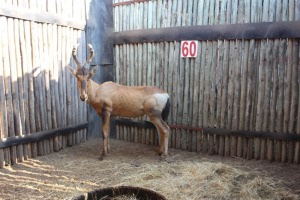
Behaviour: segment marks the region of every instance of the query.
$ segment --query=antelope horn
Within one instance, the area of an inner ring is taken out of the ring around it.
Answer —
[[[84,65],[89,64],[92,60],[94,56],[94,50],[91,44],[88,44],[90,52],[89,58],[87,60]]]
[[[73,46],[72,53],[73,58],[77,65],[77,68],[81,66],[81,64],[77,57],[76,52],[77,52],[77,48],[79,45],[80,44],[76,44]]]

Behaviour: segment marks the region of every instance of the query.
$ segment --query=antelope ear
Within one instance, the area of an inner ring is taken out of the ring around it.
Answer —
[[[71,73],[75,76],[76,76],[76,70],[72,68],[68,65],[67,66],[68,68]]]
[[[91,69],[89,73],[88,79],[92,78],[95,74],[98,69],[99,65],[97,65]]]

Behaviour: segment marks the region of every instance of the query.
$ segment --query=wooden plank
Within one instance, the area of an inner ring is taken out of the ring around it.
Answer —
[[[29,84],[29,77],[28,62],[29,58],[27,58],[26,44],[25,37],[25,26],[27,26],[30,24],[24,22],[20,20],[19,23],[19,33],[20,31],[19,37],[20,43],[21,69],[22,67],[21,72],[23,79],[23,87],[20,89],[22,90],[21,94],[22,94],[21,98],[23,98],[24,119],[24,123],[23,128],[24,126],[24,133],[22,134],[26,134],[30,133],[30,123],[29,118],[30,120],[29,113],[29,96],[28,92]],[[29,144],[25,144],[24,147],[24,159],[26,160],[31,157],[31,145]]]
[[[274,42],[273,61],[272,65],[273,71],[273,79],[272,96],[271,101],[270,124],[270,131],[273,132],[276,130],[276,118],[278,93],[278,83],[279,79],[278,78],[278,68],[279,58],[278,60],[279,54],[279,42],[280,42],[277,38]],[[274,159],[275,152],[274,143],[276,141],[270,140],[268,140],[268,147],[267,158],[269,162],[273,161]]]
[[[66,113],[67,125],[73,124],[72,123],[73,119],[72,118],[72,93],[74,90],[74,86],[72,82],[73,77],[74,78],[70,73],[66,73],[66,86],[65,84],[66,90],[66,98],[67,104]],[[66,37],[66,43],[65,50],[66,52],[70,51],[67,49],[69,48],[73,45],[71,43],[72,39],[72,35],[70,33],[70,28],[66,28],[65,31],[66,35],[69,35],[69,37]],[[67,137],[67,146],[72,146],[73,144],[73,135],[71,132]],[[65,62],[68,63],[68,55],[65,55]]]
[[[7,117],[6,113],[7,113],[6,107],[5,90],[4,73],[4,69],[3,62],[0,62],[0,137],[1,139],[9,137],[8,136],[8,126]],[[5,155],[7,151],[4,149],[0,149],[0,168],[3,168],[5,165]],[[0,17],[0,21],[2,25],[1,27],[0,25],[0,31],[1,33],[4,32],[7,27],[5,27],[2,23],[5,18]],[[3,57],[2,41],[1,40],[0,54],[0,58],[4,58]]]
[[[166,10],[167,8],[166,15],[165,26],[163,27],[170,27],[171,25],[171,21],[172,13],[175,13],[173,12],[172,11],[173,3],[172,5],[173,0],[168,0],[167,4],[166,5]]]
[[[3,97],[2,102],[2,106],[4,106],[2,116],[3,114],[3,121],[5,128],[1,126],[2,133],[1,136],[6,137],[4,138],[9,137],[9,132],[7,132],[11,129],[9,126],[9,121],[8,114],[7,114],[9,109],[6,104],[6,96],[7,92],[5,91],[6,89],[6,85],[5,87],[6,82],[5,71],[6,65],[8,65],[7,42],[7,19],[4,17],[0,17],[0,21],[2,25],[0,29],[3,34],[2,37],[3,38],[0,44],[1,44],[2,57],[3,59],[1,63],[2,67],[1,66],[2,73],[1,71],[2,75],[1,78],[3,83],[3,87],[1,91],[3,92]],[[3,153],[1,157],[1,165],[8,165],[11,163],[10,154],[10,150],[11,149],[7,148],[2,150]]]
[[[162,49],[162,51],[166,51],[169,53],[167,57],[163,58],[165,59],[165,63],[163,63],[163,66],[167,65],[169,66],[173,66],[173,70],[171,84],[172,88],[171,91],[168,91],[171,96],[170,97],[171,102],[173,106],[171,108],[171,116],[170,123],[177,123],[178,117],[177,119],[178,113],[178,104],[179,92],[178,88],[179,70],[179,43],[177,42],[171,42],[168,44],[169,43],[164,44],[165,49]],[[171,147],[174,148],[180,148],[181,138],[180,132],[179,130],[175,130],[175,131],[171,133],[172,140],[172,144]],[[168,86],[165,79],[166,75],[165,73],[161,80],[164,80],[164,87]]]
[[[240,81],[240,89],[239,110],[237,115],[239,116],[239,121],[237,125],[238,130],[244,130],[245,111],[246,87],[247,67],[248,50],[249,46],[249,41],[247,40],[241,40],[243,41],[239,41],[241,46],[239,50],[239,54],[241,70]],[[237,23],[245,23],[249,18],[245,12],[246,12],[246,8],[245,7],[247,2],[244,1],[243,3],[239,3],[237,10],[238,9]],[[238,136],[237,141],[237,157],[243,157],[243,144],[245,144],[245,139]]]
[[[286,134],[289,130],[290,111],[291,101],[291,96],[292,82],[291,84],[292,78],[292,66],[293,46],[292,41],[290,38],[288,41],[287,47],[287,51],[286,70],[285,84],[284,105],[283,126],[283,130]],[[282,149],[281,162],[286,162],[288,158],[287,157],[288,153],[287,148],[288,144],[287,143],[283,141],[282,144]]]
[[[243,130],[247,130],[248,126],[249,128],[249,123],[250,115],[249,110],[247,110],[249,104],[248,103],[249,99],[248,94],[248,82],[247,82],[249,74],[251,73],[251,70],[249,68],[249,59],[251,54],[250,41],[245,41],[243,42],[247,43],[247,50],[245,47],[245,51],[247,52],[244,58],[243,57],[244,61],[242,62],[246,65],[242,65],[245,67],[245,73],[247,70],[247,74],[245,78],[246,82],[244,87],[246,87],[245,90],[245,106],[243,110],[241,108],[241,112],[244,112],[243,117],[244,115],[244,119],[240,121],[244,124],[240,124],[241,127],[243,127]],[[251,17],[251,0],[248,0],[244,2],[244,13],[245,11],[244,18],[244,23],[250,23]],[[242,148],[243,154],[243,158],[247,158],[248,150],[248,139],[244,138],[242,139],[243,145],[243,150]],[[243,98],[243,94],[242,97],[240,98]]]
[[[63,27],[59,26],[57,28],[57,62],[55,67],[57,68],[58,72],[58,79],[57,83],[58,87],[58,94],[59,98],[58,98],[60,101],[58,111],[60,114],[60,120],[59,118],[60,123],[59,127],[61,127],[65,126],[65,119],[64,115],[65,111],[65,105],[63,89],[64,89],[63,84],[63,72],[64,72],[62,64],[62,50],[63,52],[62,45],[63,36],[62,32],[62,28]],[[63,137],[62,136],[58,136],[58,138],[56,142],[54,147],[54,151],[59,150],[62,148],[63,141]],[[60,9],[58,8],[57,8],[58,10]]]
[[[296,124],[297,110],[299,94],[298,91],[298,68],[299,58],[298,56],[299,52],[299,48],[296,40],[293,39],[292,42],[293,47],[292,52],[292,57],[290,61],[292,65],[292,69],[291,86],[291,99],[290,112],[289,129],[289,133],[295,133],[296,131]],[[289,142],[288,145],[288,160],[289,164],[294,162],[294,156],[295,152],[294,147],[295,143],[293,142]]]
[[[51,38],[52,33],[48,30],[48,25],[43,23],[42,28],[42,51],[43,53],[41,58],[43,58],[43,63],[42,61],[41,66],[43,69],[43,77],[41,77],[43,84],[42,89],[45,88],[43,92],[44,96],[43,101],[45,106],[43,106],[42,110],[44,110],[45,120],[45,124],[43,130],[47,129],[52,128],[52,117],[53,117],[52,113],[53,111],[51,107],[51,98],[52,96],[50,86],[50,76],[51,70],[50,66],[52,65],[52,57],[51,51],[52,45],[50,41],[54,40]],[[44,153],[49,155],[50,151],[50,139],[44,141]]]
[[[189,82],[190,76],[190,64],[191,60],[189,59],[185,59],[184,67],[182,72],[184,73],[180,76],[184,77],[183,84],[183,107],[182,120],[182,124],[187,125],[189,125],[190,121],[189,105],[190,99],[190,92],[189,94],[190,88]],[[188,146],[190,145],[189,141],[190,141],[189,137],[191,133],[188,131],[182,130],[182,149],[184,150],[188,150]]]
[[[200,0],[198,1],[198,5],[197,10],[198,10],[197,15],[197,25],[202,25],[203,23],[203,15],[204,11],[203,13],[204,6],[204,2],[203,1],[205,0]],[[223,0],[222,3],[224,2]]]
[[[144,60],[143,55],[143,46],[142,44],[138,44],[138,70],[139,68],[138,73],[137,81],[138,79],[138,85],[142,85],[143,77],[143,58]],[[141,139],[141,143],[145,144],[146,142],[146,137],[145,133],[143,129],[139,128],[139,135]]]
[[[24,135],[25,136],[14,136],[0,140],[0,148],[8,147],[17,145],[24,144],[31,142],[35,142],[40,141],[51,138],[54,136],[63,135],[73,132],[79,129],[86,129],[88,125],[88,123],[87,122],[83,122],[78,124],[73,124],[68,126],[55,129],[41,131]]]
[[[120,85],[120,67],[121,69],[120,62],[120,45],[116,45],[115,48],[115,54],[114,52],[115,58],[115,79],[116,83],[119,83]],[[116,126],[116,135],[117,139],[121,139],[120,136],[120,130],[119,126]]]
[[[248,68],[247,85],[247,89],[246,108],[246,112],[245,119],[246,117],[245,126],[246,130],[254,130],[253,121],[253,114],[255,106],[255,101],[254,101],[256,94],[256,76],[255,76],[257,68],[256,59],[256,52],[254,51],[257,46],[256,44],[255,46],[255,40],[250,40],[250,48],[249,46],[250,55],[248,61]],[[251,159],[252,159],[254,155],[253,146],[254,140],[253,138],[249,138],[247,142],[247,155],[244,154],[244,158]]]
[[[218,46],[217,41],[213,41],[212,43],[211,62],[210,78],[209,85],[210,89],[209,100],[209,127],[216,127],[216,78],[217,58],[217,52],[216,50]],[[208,151],[209,155],[212,155],[219,151],[215,148],[215,146],[214,141],[216,136],[212,134],[208,137],[209,147]]]
[[[243,47],[242,45],[243,52],[241,60],[242,73],[241,82],[241,88],[240,101],[239,120],[238,129],[241,130],[245,130],[246,110],[247,87],[247,77],[249,72],[248,71],[248,67],[249,47],[249,41],[243,41],[242,43]],[[238,137],[237,150],[237,156],[240,157],[244,157],[242,156],[247,154],[246,153],[247,149],[245,148],[246,146],[247,141],[243,138]]]
[[[239,81],[240,70],[239,61],[239,53],[238,53],[240,42],[239,40],[231,40],[230,43],[230,47],[229,70],[229,75],[228,98],[228,128],[236,130],[237,130],[238,115],[239,95],[240,90],[239,88],[240,84],[238,83],[237,85],[237,81]],[[230,7],[228,7],[230,14],[231,15],[227,17],[230,17],[230,23],[232,24],[236,24],[237,22],[238,11],[237,6],[238,8],[238,2],[235,0],[228,5]],[[235,157],[237,153],[237,139],[235,136],[231,136],[233,137],[230,137],[229,146],[230,156]]]
[[[268,131],[258,131],[260,132],[254,131],[237,131],[225,129],[217,128],[207,128],[193,127],[185,125],[169,125],[171,129],[183,129],[187,130],[204,131],[202,132],[206,134],[210,134],[212,133],[218,135],[231,135],[245,137],[249,137],[251,138],[255,137],[267,139],[274,139],[288,141],[300,141],[300,137],[299,134],[290,134],[274,132],[272,133]],[[148,121],[124,118],[117,118],[116,123],[120,125],[133,126],[150,129],[156,129],[155,125]]]
[[[214,99],[213,103],[214,103],[213,109],[214,113],[214,122],[212,122],[213,126],[215,127],[219,127],[220,120],[219,122],[218,119],[218,115],[220,111],[220,106],[218,109],[218,93],[219,93],[218,89],[218,85],[220,82],[221,81],[219,76],[218,75],[220,66],[219,65],[219,50],[220,40],[216,40],[218,41],[213,41],[215,50],[214,55],[215,53],[215,58],[213,59],[215,71],[215,80],[214,84],[215,84],[214,88],[215,89],[210,92],[214,91]],[[215,4],[214,11],[214,20],[213,24],[219,24],[220,18],[219,20],[220,12],[220,4],[217,0],[213,3]],[[218,135],[214,135],[214,140],[213,144],[210,144],[211,149],[213,145],[214,150],[214,154],[218,154],[219,150],[219,137]]]
[[[240,40],[236,40],[235,46],[235,50],[234,75],[234,93],[233,102],[232,129],[234,130],[238,130],[239,128],[239,124],[240,118],[239,113],[241,102],[240,103],[241,97],[241,71],[242,63],[241,65],[242,60],[241,55],[243,54],[242,51],[242,41]],[[230,154],[233,157],[237,156],[238,146],[238,138],[234,137],[231,137],[231,141]],[[241,144],[241,138],[239,144],[240,146]],[[239,156],[241,156],[241,152],[239,152]],[[240,147],[239,150],[241,149]]]
[[[198,103],[199,93],[198,89],[199,83],[199,66],[198,64],[200,60],[199,55],[200,57],[199,50],[195,59],[192,59],[191,65],[190,76],[191,78],[190,83],[191,95],[190,99],[191,101],[189,109],[190,117],[191,115],[190,124],[191,126],[195,126],[197,125],[198,117],[198,112],[197,114],[198,107]],[[191,131],[190,133],[189,150],[193,152],[196,152],[197,150],[197,131]]]
[[[226,92],[227,96],[222,97],[227,99],[226,105],[224,105],[225,112],[227,112],[227,115],[225,119],[224,118],[225,126],[226,128],[231,129],[232,127],[232,119],[233,105],[234,85],[234,68],[235,54],[234,56],[235,42],[233,41],[228,41],[228,46],[226,50],[227,52],[228,50],[224,63],[224,65],[227,65],[228,70],[226,74],[228,76],[225,80],[227,81],[222,83],[229,86],[228,87]],[[230,137],[225,137],[225,156],[229,156],[230,154]]]
[[[45,77],[44,79],[45,73],[45,66],[43,63],[44,55],[43,34],[43,24],[37,24],[37,29],[38,33],[37,34],[38,38],[37,39],[37,49],[35,49],[37,55],[36,59],[37,57],[38,64],[35,69],[36,70],[35,79],[36,82],[35,87],[36,97],[38,98],[39,104],[39,115],[41,119],[40,120],[40,130],[46,130],[48,127],[48,123],[46,113],[46,108],[47,110],[46,103],[46,91],[44,90],[45,86]],[[47,140],[43,141],[38,142],[38,146],[39,156],[43,155],[48,154],[48,149],[49,145]]]
[[[114,28],[115,32],[118,32],[119,31],[120,21],[120,13],[119,11],[120,7],[118,6],[113,9],[114,15],[113,14],[114,20]],[[120,1],[118,0],[113,1],[116,3],[117,3]]]
[[[134,59],[133,61],[134,77],[134,85],[138,85],[138,79],[139,65],[138,46],[139,45],[135,44],[133,46]],[[134,132],[134,142],[140,142],[141,140],[141,136],[138,131],[139,131],[138,128],[134,127],[133,134]]]
[[[86,24],[84,20],[74,19],[59,15],[41,11],[41,10],[32,9],[28,9],[15,6],[12,6],[5,4],[1,6],[0,11],[0,15],[18,19],[37,22],[38,23],[44,23],[55,24],[63,26],[71,27],[77,29],[84,30],[85,28],[85,24]]]
[[[59,42],[58,35],[58,27],[55,25],[53,25],[53,43],[52,54],[54,59],[53,60],[53,64],[52,69],[53,73],[50,84],[50,88],[52,88],[52,103],[52,107],[51,107],[54,112],[53,127],[54,128],[62,127],[62,119],[61,106],[60,97],[63,97],[59,95],[59,73],[60,68],[58,63],[58,40]],[[53,151],[58,151],[60,148],[60,144],[59,137],[55,137],[53,140]]]
[[[153,75],[152,77],[153,66],[154,60],[152,58],[153,54],[153,50],[152,48],[153,44],[151,43],[147,43],[147,63],[148,63],[146,67],[147,67],[146,72],[147,74],[146,78],[147,77],[145,81],[146,85],[152,85],[153,81],[152,82]],[[153,145],[155,144],[155,138],[153,130],[147,130],[148,134],[149,134],[150,144]],[[149,2],[148,9],[148,17],[149,17],[149,13],[151,12],[149,7],[153,5]],[[153,24],[148,22],[148,28],[151,28],[152,25]],[[152,19],[152,17],[150,17],[151,21]],[[151,14],[150,16],[152,16]]]
[[[15,118],[17,119],[18,123],[15,122],[16,127],[16,135],[21,135],[25,134],[25,124],[24,126],[25,120],[24,108],[23,93],[23,79],[21,61],[20,45],[19,38],[19,32],[20,34],[19,25],[19,20],[15,19],[14,22],[14,42],[15,46],[13,48],[15,52],[15,66],[11,66],[12,74],[13,86],[16,100],[16,104],[14,108],[17,109],[13,112],[16,114]],[[18,162],[23,162],[25,153],[24,150],[23,145],[18,145],[17,148],[17,158]]]
[[[32,28],[34,22],[30,22],[26,21],[24,23],[25,41],[26,47],[25,45],[26,51],[25,57],[27,58],[27,62],[28,84],[28,102],[29,118],[30,128],[30,132],[36,132],[35,115],[35,108],[34,95],[33,76],[32,72],[33,66],[32,52],[31,33],[31,26]],[[38,143],[34,142],[31,145],[31,157],[36,157],[37,155],[37,144]]]
[[[285,41],[284,39],[280,41],[279,48],[279,60],[278,77],[279,81],[278,85],[279,91],[277,101],[277,107],[278,113],[277,111],[276,126],[276,131],[281,132],[283,131],[283,116],[284,100],[284,71],[285,61],[284,56],[286,52],[286,39]],[[275,161],[281,162],[281,156],[282,142],[280,141],[276,141],[275,150]]]
[[[66,57],[66,27],[61,27],[61,32],[62,36],[61,43],[61,60],[61,88],[63,104],[62,107],[63,116],[63,120],[62,120],[65,127],[67,124],[67,104],[68,104],[66,96],[66,84],[67,84],[66,80],[69,72],[67,70],[66,65],[67,65],[65,57]],[[61,137],[61,148],[65,148],[67,145],[67,135]]]
[[[270,101],[272,93],[272,85],[271,87],[272,81],[272,71],[273,53],[274,47],[272,39],[267,41],[266,58],[266,64],[265,62],[266,69],[265,84],[264,105],[264,110],[263,121],[262,130],[265,131],[269,130],[270,118],[271,109],[270,106],[271,106]],[[267,144],[270,142],[263,139],[261,141],[261,148],[260,159],[264,160],[264,159],[269,156],[267,154],[268,148]]]
[[[168,92],[170,96],[170,100],[171,108],[168,120],[168,123],[176,123],[177,117],[177,108],[178,110],[177,102],[178,90],[177,86],[177,82],[179,74],[178,67],[179,59],[178,55],[179,55],[177,47],[178,47],[179,43],[175,42],[171,42],[169,43],[161,43],[160,46],[161,51],[161,55],[164,55],[165,51],[167,56],[161,56],[161,66],[162,66],[160,70],[161,76],[160,80],[161,78],[160,84],[162,88],[167,89]],[[177,130],[173,130],[175,131],[170,130],[170,140],[169,138],[170,144],[168,145],[172,148],[180,148],[180,140],[181,136],[179,131]],[[170,74],[168,74],[168,71],[164,69],[165,67],[163,66],[168,66],[168,69],[171,65],[172,66],[173,72]],[[170,77],[170,81],[168,85],[167,81],[167,78],[165,77]]]
[[[84,103],[82,102],[78,102],[81,100],[77,97],[80,97],[78,88],[76,86],[77,82],[76,79],[73,78],[74,89],[73,94],[73,101],[75,101],[75,106],[73,109],[73,119],[74,119],[73,123],[79,123],[80,116],[82,116],[81,114],[80,103]],[[73,33],[73,40],[72,42],[73,44],[79,41],[80,35],[79,30],[75,30],[73,29],[71,30]],[[80,142],[80,132],[79,130],[75,132],[74,131],[73,141],[74,139],[74,144],[79,144]],[[79,52],[80,54],[81,55],[82,55],[82,47]],[[85,59],[80,56],[81,61],[82,60],[87,60]],[[86,46],[85,47],[86,49]]]
[[[129,77],[129,82],[128,82],[130,86],[134,86],[135,84],[134,85],[135,79],[135,69],[134,62],[135,64],[134,59],[134,49],[133,44],[131,44],[129,45],[128,46],[129,53],[128,58],[128,62],[129,60],[128,67],[129,75],[128,79]],[[130,141],[134,143],[135,137],[134,127],[130,127],[132,128],[129,128],[130,136]]]
[[[12,85],[13,81],[10,66],[15,66],[14,51],[13,46],[14,48],[14,43],[13,34],[9,34],[9,33],[13,33],[13,19],[9,18],[11,19],[4,19],[2,24],[4,27],[7,26],[7,32],[2,34],[5,36],[2,38],[8,38],[3,40],[2,41],[3,51],[4,55],[3,60],[4,65],[5,83],[5,89],[6,101],[7,105],[8,130],[9,137],[14,136],[15,136],[15,124],[14,120],[19,120],[17,119],[16,108],[16,100],[13,99],[12,93],[15,89]],[[17,163],[17,153],[16,146],[12,146],[10,149],[10,162],[8,159],[7,162],[13,164]],[[15,122],[18,123],[18,121]]]
[[[263,102],[265,91],[265,69],[266,45],[266,41],[261,41],[260,56],[259,60],[258,79],[258,92],[257,101],[256,118],[255,129],[256,131],[260,131],[262,130],[262,126],[264,111],[264,100]],[[254,145],[254,158],[256,159],[260,159],[261,145],[261,139],[259,138],[255,138]]]
[[[228,63],[229,45],[229,41],[223,40],[223,45],[221,51],[222,53],[220,57],[220,63],[221,67],[220,67],[222,75],[222,80],[220,84],[221,84],[220,93],[221,96],[219,97],[221,102],[220,103],[220,117],[219,115],[220,120],[219,127],[221,128],[225,128],[226,126],[226,120],[225,122],[226,116],[226,112],[227,96],[228,90],[227,86],[228,86],[227,82],[228,78]],[[220,18],[220,23],[222,24],[226,23],[226,19],[225,15],[226,11],[227,1],[222,1],[221,3],[220,12],[220,16],[224,16]],[[225,137],[220,135],[219,140],[219,150],[218,154],[221,156],[225,156]]]
[[[216,73],[217,78],[216,82],[217,94],[217,99],[216,106],[217,104],[216,123],[216,127],[221,127],[221,123],[222,99],[222,91],[223,85],[222,87],[223,73],[223,69],[224,49],[224,41],[220,40],[218,40],[217,57],[217,64]],[[218,155],[223,156],[224,148],[224,137],[222,136],[218,136],[220,137],[217,137],[216,145],[218,146],[218,152],[217,150]]]
[[[160,82],[156,79],[159,78],[156,74],[157,70],[156,70],[158,66],[159,60],[158,51],[160,50],[156,47],[158,47],[158,44],[156,43],[152,43],[152,58],[153,62],[152,66],[151,83],[152,86],[158,86],[157,82]],[[155,141],[155,145],[159,145],[160,139],[160,135],[158,131],[156,129],[153,133],[156,137]],[[155,20],[156,14],[157,13],[153,13],[153,20]],[[153,26],[156,26],[155,22],[154,24],[153,22]],[[155,8],[156,7],[152,8],[155,9]]]
[[[269,66],[268,60],[269,56],[271,56],[269,52],[269,47],[270,45],[272,49],[272,42],[267,39],[265,46],[266,46],[266,59],[264,59],[265,73],[265,84],[263,101],[263,106],[264,112],[263,116],[262,129],[264,131],[268,129],[269,117],[268,117],[270,113],[270,101],[269,103],[270,97],[270,83],[271,73],[271,69]],[[269,0],[263,2],[262,17],[262,21],[269,21],[269,4],[270,4]],[[267,144],[265,139],[261,139],[260,150],[260,159],[263,160],[266,158]]]
[[[184,101],[184,71],[185,63],[183,58],[179,58],[178,63],[178,68],[177,85],[178,91],[177,104],[178,105],[177,112],[177,118],[176,122],[177,124],[185,122],[183,121],[184,107],[183,103]],[[175,135],[179,137],[176,138],[176,147],[181,149],[184,147],[185,147],[183,143],[185,143],[185,133],[183,130],[179,129],[178,128],[178,133]],[[177,48],[179,48],[179,42],[178,44],[176,43]],[[174,56],[176,57],[180,55],[178,54]]]
[[[77,96],[78,90],[76,86],[77,86],[76,79],[71,75],[69,80],[69,84],[68,86],[70,89],[69,97],[70,101],[69,116],[70,114],[70,124],[76,123],[76,118],[77,110],[79,109],[75,109],[77,105],[78,95]],[[76,37],[72,28],[67,28],[69,37],[67,41],[67,45],[68,49],[71,49],[73,44],[77,42],[77,40],[73,39]],[[69,145],[72,146],[76,144],[76,132],[72,132],[69,137]],[[72,16],[72,9],[70,9],[70,11],[69,15]],[[70,60],[70,57],[67,57],[67,62],[71,61]],[[87,48],[86,46],[85,49]]]
[[[229,61],[230,45],[229,41],[224,40],[224,52],[223,69],[222,96],[221,120],[221,124],[220,127],[223,128],[227,128],[227,107],[228,101],[229,83],[228,85],[229,77]],[[229,144],[228,146],[229,141],[229,137],[227,135],[224,139],[224,141],[222,137],[220,139],[220,154],[223,156],[228,156],[229,152]]]
[[[125,45],[120,46],[120,82],[118,83],[123,84],[124,82],[124,67],[123,69],[124,63],[124,56],[123,47]],[[119,128],[120,134],[120,139],[124,140],[124,128],[122,126]]]
[[[288,128],[289,113],[290,97],[290,82],[288,81],[282,89],[283,89],[287,92],[284,92],[283,107],[283,131],[287,132]],[[281,20],[285,21],[289,20],[289,11],[288,13],[289,8],[289,4],[285,4],[287,3],[283,4],[282,5],[282,18]],[[285,162],[287,158],[287,143],[283,141],[282,143],[281,156],[281,162]],[[286,71],[285,78],[289,78],[291,73],[290,70],[290,66],[288,61],[286,60],[285,59],[285,63]],[[290,42],[288,39],[287,44],[287,57],[290,58],[289,52],[291,52],[290,46]]]
[[[206,60],[204,66],[204,81],[203,96],[204,94],[203,101],[203,127],[210,127],[209,120],[209,103],[210,85],[209,87],[211,72],[212,65],[211,67],[212,61],[212,42],[210,41],[206,41]],[[209,144],[209,136],[205,135],[203,135],[203,142],[202,151],[204,152],[208,152]]]

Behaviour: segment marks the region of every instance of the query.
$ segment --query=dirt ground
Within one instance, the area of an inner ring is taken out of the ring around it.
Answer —
[[[97,139],[92,141],[88,141],[79,145],[64,149],[58,152],[25,161],[25,162],[12,166],[8,166],[0,170],[0,199],[68,199],[93,190],[106,187],[125,185],[137,186],[155,190],[169,199],[254,199],[258,198],[262,199],[269,198],[273,199],[270,193],[280,192],[273,198],[282,199],[296,199],[300,197],[300,165],[277,163],[269,163],[265,161],[247,160],[235,158],[226,158],[171,149],[168,162],[160,159],[156,154],[156,147],[142,144],[132,143],[116,140],[111,140],[111,153],[102,161],[98,160],[102,143],[101,139]],[[230,178],[226,176],[222,176],[212,184],[207,183],[213,179],[206,168],[213,168],[217,166],[222,167],[222,173],[219,168],[213,170],[214,174],[221,175],[225,170],[229,170],[234,176],[233,186],[225,186],[226,182],[230,182]],[[252,180],[258,180],[251,186],[246,185],[245,181],[238,181],[241,177],[247,177]],[[242,191],[256,187],[258,184],[257,189],[246,192],[244,196],[240,196]],[[272,189],[267,192],[259,189],[266,186]],[[260,185],[263,180],[267,180],[267,184]],[[244,183],[246,188],[242,189]],[[207,173],[210,176],[203,176]],[[241,191],[236,191],[239,187]]]

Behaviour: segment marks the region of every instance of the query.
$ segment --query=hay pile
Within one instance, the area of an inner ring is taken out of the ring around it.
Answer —
[[[269,178],[251,175],[248,172],[242,171],[221,163],[203,162],[196,162],[187,161],[183,162],[179,161],[170,165],[150,164],[140,166],[135,170],[137,174],[133,174],[120,178],[120,185],[133,185],[142,187],[151,188],[164,194],[171,199],[203,199],[207,198],[220,199],[280,199],[287,198],[296,199],[296,196],[285,190],[280,183]]]
[[[21,164],[0,169],[0,199],[68,199],[93,190],[105,187],[118,186],[136,186],[154,190],[169,199],[264,199],[299,199],[298,191],[293,190],[288,188],[287,185],[291,184],[282,179],[271,177],[268,173],[273,168],[269,167],[264,170],[260,167],[258,172],[253,166],[247,166],[248,161],[240,160],[225,159],[218,157],[207,157],[204,155],[170,149],[172,162],[168,162],[160,160],[155,155],[155,147],[139,144],[135,144],[121,141],[111,140],[112,151],[108,157],[102,161],[98,161],[101,140],[96,140],[83,143],[80,145],[65,149],[59,152],[29,160]],[[300,174],[300,167],[292,167],[288,169],[284,168],[295,174]],[[275,168],[281,170],[277,163],[268,166],[278,166]]]

